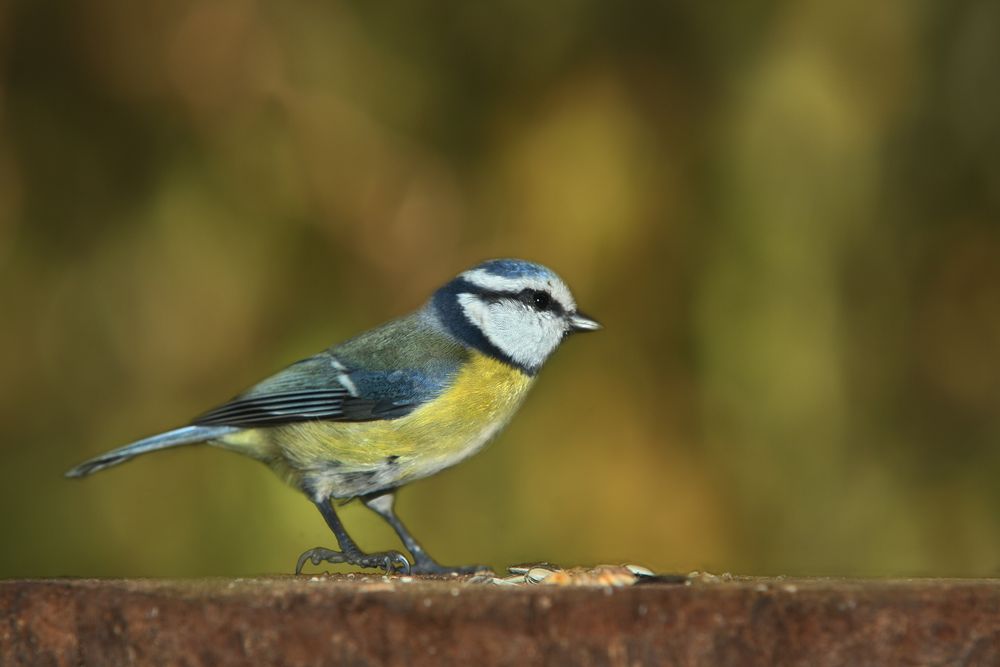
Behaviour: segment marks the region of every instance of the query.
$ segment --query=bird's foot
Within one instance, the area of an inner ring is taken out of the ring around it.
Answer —
[[[318,565],[323,562],[352,564],[363,568],[382,569],[388,574],[396,573],[409,574],[411,570],[409,561],[399,551],[389,551],[370,553],[366,553],[359,551],[341,552],[320,547],[316,547],[301,554],[297,562],[295,573],[300,574],[306,563],[310,562],[314,565]]]

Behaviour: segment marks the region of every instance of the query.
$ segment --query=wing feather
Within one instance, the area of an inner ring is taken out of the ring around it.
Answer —
[[[438,329],[419,311],[413,315],[390,322],[334,348],[295,363],[252,387],[228,402],[196,418],[194,425],[240,427],[271,426],[313,420],[360,422],[402,417],[441,394],[451,383],[468,355],[467,349]]]
[[[248,426],[315,419],[336,419],[343,416],[345,399],[351,398],[346,389],[341,391],[320,390],[313,392],[297,392],[266,395],[234,400],[202,415],[194,420],[195,425],[219,425]]]
[[[192,423],[201,426],[229,426],[242,427],[271,426],[313,420],[349,421],[354,422],[397,418],[409,413],[419,405],[438,393],[442,385],[432,382],[420,371],[353,371],[341,363],[333,364],[331,355],[324,353],[297,363],[269,378],[228,402],[195,418]]]

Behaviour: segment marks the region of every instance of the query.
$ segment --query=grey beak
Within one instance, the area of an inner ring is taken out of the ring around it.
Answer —
[[[578,311],[569,315],[568,319],[571,332],[586,332],[600,330],[603,326],[592,318]]]

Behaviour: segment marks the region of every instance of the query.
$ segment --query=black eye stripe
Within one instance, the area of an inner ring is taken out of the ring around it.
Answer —
[[[507,292],[487,290],[479,290],[474,294],[482,300],[491,303],[503,300],[515,300],[538,312],[552,312],[558,314],[564,314],[564,307],[545,290],[524,289],[519,292]]]
[[[485,289],[481,286],[464,281],[461,287],[461,292],[475,296],[486,303],[493,303],[503,300],[510,300],[517,301],[537,312],[550,312],[560,316],[565,315],[565,307],[546,290],[527,288],[515,292]]]

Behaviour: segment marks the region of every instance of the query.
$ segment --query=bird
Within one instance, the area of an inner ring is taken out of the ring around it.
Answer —
[[[318,547],[303,552],[295,566],[298,575],[307,563],[345,563],[359,567],[414,574],[472,573],[483,566],[446,566],[433,559],[399,519],[394,508],[396,493],[401,486],[430,476],[477,453],[503,428],[518,409],[544,363],[569,334],[599,330],[602,325],[579,310],[568,287],[556,273],[541,264],[519,259],[491,259],[464,271],[436,290],[419,309],[288,366],[184,426],[133,442],[86,461],[65,473],[68,478],[81,478],[154,451],[201,443],[242,454],[266,464],[284,481],[307,496],[318,509],[337,541],[337,549]],[[337,503],[359,499],[393,528],[414,561],[395,550],[365,553],[349,535],[334,508]]]

